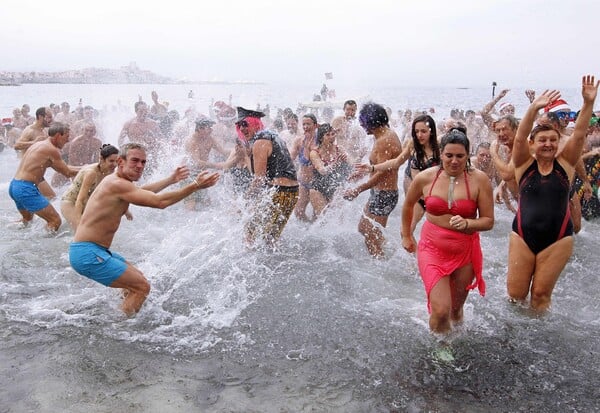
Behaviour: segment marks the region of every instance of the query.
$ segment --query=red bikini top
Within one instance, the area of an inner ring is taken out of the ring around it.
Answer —
[[[464,199],[454,200],[450,208],[448,208],[448,201],[437,196],[432,196],[431,193],[434,186],[442,170],[441,168],[440,168],[430,188],[429,194],[425,197],[426,211],[432,215],[439,216],[447,214],[454,215],[459,215],[464,218],[471,218],[476,216],[477,210],[477,203],[473,200],[470,199],[470,191],[466,171],[464,171],[464,175],[467,195],[468,199]]]

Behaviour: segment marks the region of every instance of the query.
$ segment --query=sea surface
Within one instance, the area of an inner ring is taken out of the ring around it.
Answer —
[[[19,159],[7,148],[0,157],[0,412],[487,412],[590,412],[599,410],[600,350],[599,222],[585,222],[575,241],[575,251],[556,286],[551,311],[541,318],[507,302],[505,288],[507,250],[512,214],[497,205],[495,229],[482,234],[487,296],[471,292],[465,307],[465,322],[448,338],[454,361],[445,361],[433,355],[440,343],[429,332],[425,295],[414,256],[402,250],[400,240],[400,205],[392,214],[385,232],[387,259],[372,260],[356,227],[368,194],[350,202],[338,198],[321,221],[309,226],[291,218],[275,251],[246,249],[242,240],[243,221],[248,218],[243,203],[228,191],[226,180],[205,192],[209,202],[199,211],[188,211],[180,203],[162,211],[132,206],[134,221],[123,221],[112,247],[141,269],[153,285],[151,294],[137,317],[128,319],[119,312],[120,294],[77,275],[69,266],[67,250],[72,236],[63,226],[57,236],[46,235],[40,218],[24,229],[15,223],[19,216],[7,191]],[[133,102],[141,95],[148,101],[153,89],[177,111],[194,104],[201,112],[214,99],[252,107],[257,104],[284,107],[310,100],[315,91],[294,86],[258,85],[26,85],[0,89],[0,110],[9,117],[11,108],[28,102],[32,107],[65,101],[109,108],[122,104],[126,111],[106,120],[107,141],[114,142],[125,119],[133,116]],[[446,117],[452,107],[480,109],[491,97],[491,89],[387,88],[363,90],[359,87],[337,91],[341,99],[367,97],[397,109],[435,106],[439,117]],[[147,180],[163,178],[181,162],[183,155],[173,152]],[[521,113],[527,106],[523,90],[512,90],[509,96]],[[574,89],[564,96],[575,105],[581,104]],[[197,97],[192,101],[186,97],[191,88]]]

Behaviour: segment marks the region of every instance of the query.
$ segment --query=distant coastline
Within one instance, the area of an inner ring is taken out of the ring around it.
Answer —
[[[156,74],[148,70],[142,70],[133,61],[128,66],[124,66],[118,69],[94,68],[90,68],[57,72],[16,72],[0,71],[0,86],[19,86],[23,84],[215,84],[219,85],[236,84],[264,84],[263,82],[251,81],[196,81],[184,79],[179,80]]]

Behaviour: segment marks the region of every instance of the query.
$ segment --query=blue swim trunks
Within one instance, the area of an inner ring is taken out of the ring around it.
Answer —
[[[74,270],[80,274],[100,283],[106,286],[109,286],[124,273],[127,267],[125,260],[121,255],[117,254],[102,246],[92,242],[72,242],[69,248],[69,255],[70,263]]]
[[[18,210],[23,210],[34,213],[48,206],[49,202],[39,191],[38,187],[33,182],[13,179],[10,183],[9,192],[10,197],[14,200]]]

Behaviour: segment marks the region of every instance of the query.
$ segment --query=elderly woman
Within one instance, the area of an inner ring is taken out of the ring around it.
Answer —
[[[482,277],[483,260],[479,236],[479,231],[489,230],[493,227],[494,219],[493,191],[489,178],[484,172],[471,168],[469,155],[470,151],[469,142],[465,133],[457,129],[451,129],[442,139],[440,144],[441,158],[441,165],[432,167],[421,172],[415,176],[407,192],[402,211],[402,226],[401,231],[403,247],[409,252],[415,252],[417,248],[412,225],[415,204],[422,198],[425,202],[426,220],[422,227],[417,256],[419,270],[425,286],[430,314],[429,324],[432,331],[436,333],[446,333],[450,331],[452,322],[461,322],[463,317],[463,306],[470,289],[478,288],[481,295],[485,295],[485,283]]]
[[[104,144],[100,151],[100,161],[96,163],[84,166],[75,177],[71,185],[62,197],[61,204],[61,212],[71,227],[74,232],[76,230],[88,200],[94,190],[103,178],[114,171],[117,165],[118,149],[112,145],[108,144]],[[125,215],[130,219],[130,215]]]
[[[313,182],[310,192],[310,201],[313,207],[315,215],[319,216],[331,201],[336,191],[347,178],[351,168],[347,161],[348,155],[335,144],[336,132],[330,124],[324,123],[318,127],[317,132],[316,147],[313,147],[310,152],[310,160],[315,169]]]
[[[575,171],[575,165],[581,156],[586,134],[598,88],[593,76],[583,76],[582,83],[583,105],[576,122],[574,131],[559,154],[560,132],[548,125],[539,125],[532,129],[534,120],[539,110],[559,99],[561,94],[557,91],[546,91],[537,97],[530,105],[517,130],[512,153],[512,160],[515,170],[515,177],[519,185],[519,208],[512,227],[513,231],[510,235],[509,248],[507,286],[508,294],[513,301],[523,301],[530,293],[530,304],[532,309],[542,312],[549,308],[553,289],[573,250],[573,224],[570,219],[569,204],[569,192]]]

